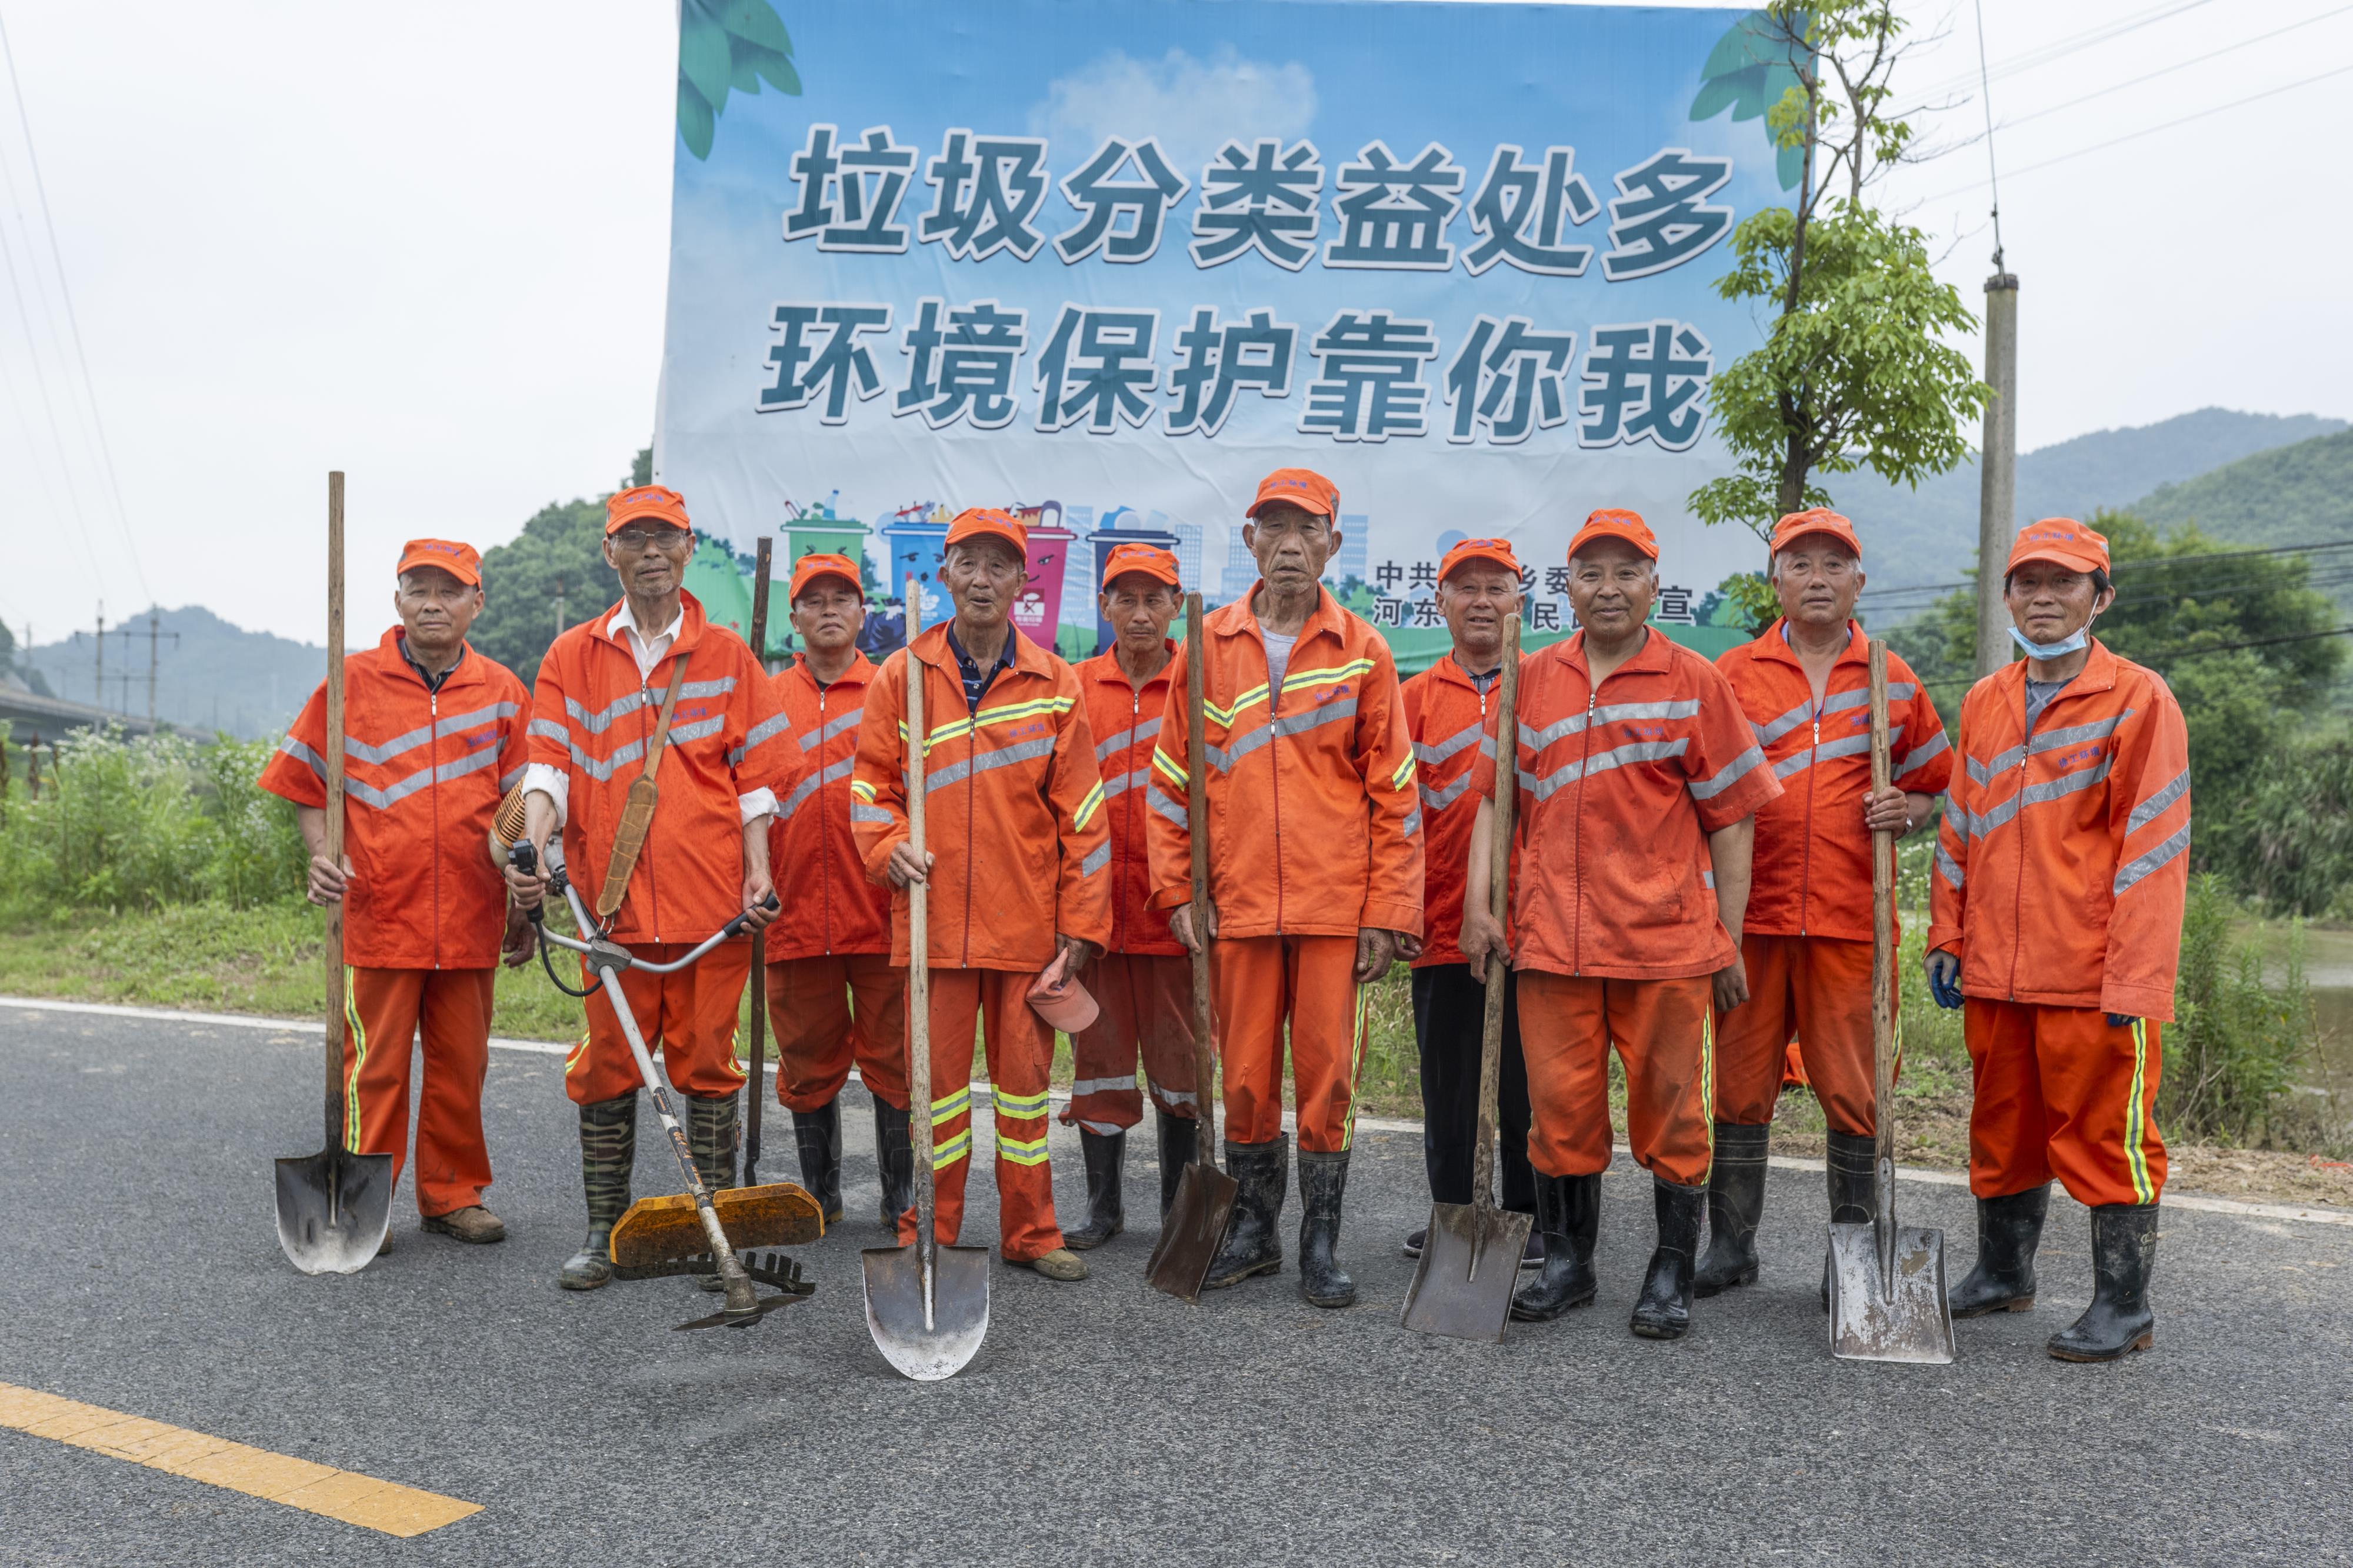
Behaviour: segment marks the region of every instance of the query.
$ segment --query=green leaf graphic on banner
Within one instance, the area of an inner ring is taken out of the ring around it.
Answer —
[[[1735,25],[1715,46],[1702,69],[1704,82],[1690,109],[1689,118],[1695,122],[1711,119],[1729,108],[1734,121],[1763,120],[1788,91],[1799,88],[1798,76],[1786,58],[1777,58],[1767,36],[1760,28],[1763,13],[1753,13]],[[1777,146],[1777,173],[1783,189],[1794,189],[1803,172],[1803,147]],[[1763,127],[1770,143],[1776,142],[1769,123]]]
[[[790,58],[791,36],[767,0],[681,0],[679,65],[679,131],[682,141],[697,159],[707,158],[730,91],[758,95],[763,80],[786,95],[799,96],[803,87]]]

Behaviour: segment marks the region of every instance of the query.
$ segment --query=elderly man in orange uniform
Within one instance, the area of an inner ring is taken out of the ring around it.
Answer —
[[[1496,761],[1482,757],[1475,787],[1486,800],[1473,831],[1466,883],[1461,947],[1475,973],[1498,958],[1514,964],[1533,1110],[1530,1150],[1546,1256],[1540,1276],[1514,1299],[1514,1317],[1546,1321],[1593,1300],[1600,1175],[1612,1159],[1606,1054],[1614,1044],[1626,1070],[1628,1133],[1635,1162],[1652,1173],[1657,1242],[1630,1326],[1638,1336],[1670,1340],[1684,1336],[1711,1158],[1712,1072],[1715,1016],[1746,1000],[1739,942],[1747,896],[1753,813],[1781,793],[1726,680],[1710,662],[1645,624],[1656,594],[1658,543],[1641,518],[1626,510],[1594,511],[1569,544],[1569,596],[1581,630],[1524,660],[1514,756],[1521,811],[1510,944],[1487,910]]]
[[[406,1148],[412,1040],[422,1035],[423,1068],[417,1132],[416,1194],[424,1229],[476,1244],[501,1241],[505,1226],[480,1201],[492,1178],[480,1120],[496,964],[503,943],[510,965],[528,959],[534,937],[520,910],[509,911],[504,888],[484,846],[502,792],[522,775],[532,701],[514,674],[470,647],[465,636],[483,605],[478,552],[464,543],[423,538],[407,542],[397,565],[394,606],[399,620],[374,649],[346,658],[345,861],[339,867],[325,856],[325,688],[314,692],[258,783],[291,802],[311,856],[307,894],[315,904],[346,901],[344,1086],[347,1135],[353,1152],[391,1153],[396,1181]]]
[[[1755,1237],[1763,1204],[1770,1126],[1792,1036],[1827,1122],[1830,1223],[1868,1223],[1875,1209],[1875,1124],[1872,1001],[1872,832],[1909,833],[1927,818],[1952,773],[1952,752],[1935,707],[1900,656],[1887,658],[1892,781],[1885,792],[1872,792],[1867,637],[1851,617],[1864,581],[1860,543],[1848,519],[1822,508],[1783,517],[1773,534],[1769,574],[1784,613],[1758,637],[1718,658],[1785,793],[1757,811],[1751,888],[1741,948],[1751,999],[1724,1020],[1717,1037],[1714,1164],[1709,1183],[1710,1244],[1696,1270],[1694,1293],[1704,1298],[1758,1278]]]
[[[803,651],[773,679],[776,697],[798,738],[805,771],[781,799],[770,830],[770,865],[788,871],[792,894],[767,931],[765,991],[779,1058],[777,1095],[792,1114],[803,1181],[832,1224],[842,1212],[840,1095],[854,1060],[872,1103],[881,1189],[881,1223],[893,1227],[913,1196],[905,1049],[904,970],[892,963],[889,889],[868,880],[852,833],[850,778],[865,699],[875,668],[856,645],[867,614],[860,567],[844,554],[810,553],[795,563],[789,589],[790,616]]]
[[[1239,1190],[1233,1219],[1205,1283],[1220,1289],[1282,1267],[1278,1225],[1288,1182],[1282,1093],[1286,1025],[1300,1139],[1301,1294],[1319,1308],[1352,1305],[1356,1288],[1336,1258],[1365,1037],[1364,991],[1421,931],[1422,832],[1410,740],[1393,660],[1383,637],[1321,587],[1320,575],[1341,540],[1336,487],[1314,471],[1286,468],[1261,480],[1241,534],[1261,574],[1250,594],[1203,619],[1204,756],[1191,755],[1183,700],[1172,700],[1160,729],[1148,797],[1154,905],[1167,911],[1180,942],[1215,938],[1213,980],[1229,1133],[1225,1152]],[[1196,933],[1192,925],[1187,778],[1195,767],[1206,769],[1211,930]],[[1168,675],[1171,692],[1187,690],[1187,653],[1178,650]]]
[[[681,581],[695,544],[682,496],[651,484],[609,497],[604,553],[625,595],[605,614],[558,635],[540,665],[525,789],[526,837],[540,852],[559,827],[570,878],[593,910],[600,905],[629,787],[640,775],[656,778],[659,802],[610,922],[609,938],[653,963],[675,960],[743,912],[755,928],[771,921],[768,819],[801,769],[793,731],[756,658],[735,633],[712,624]],[[749,937],[720,944],[691,968],[666,976],[631,968],[621,980],[638,1028],[684,1099],[691,1153],[705,1182],[715,1187],[733,1184],[740,1071],[733,1045],[750,962]],[[586,999],[587,1035],[565,1059],[565,1088],[579,1111],[588,1237],[559,1275],[565,1289],[593,1289],[611,1279],[610,1229],[630,1202],[639,1071],[610,1003],[600,989]],[[543,899],[547,880],[509,868],[508,883],[526,907]]]
[[[1404,683],[1401,695],[1413,739],[1426,837],[1423,945],[1412,961],[1412,994],[1423,1104],[1425,1165],[1434,1203],[1472,1203],[1485,986],[1472,975],[1459,946],[1464,874],[1479,798],[1470,790],[1489,717],[1500,697],[1504,616],[1518,611],[1522,597],[1521,568],[1507,540],[1471,537],[1451,547],[1440,563],[1436,597],[1451,634],[1451,651]],[[1527,1160],[1528,1096],[1515,998],[1506,988],[1499,1071],[1501,1205],[1509,1212],[1534,1212],[1534,1177]],[[1523,1268],[1541,1262],[1541,1238],[1532,1231]],[[1418,1258],[1427,1237],[1419,1229],[1409,1236],[1404,1254]]]
[[[1960,1006],[1974,1073],[1969,1181],[1978,1206],[1978,1257],[1949,1298],[1956,1318],[2031,1309],[2036,1298],[2035,1258],[2053,1173],[2091,1213],[2094,1300],[2079,1319],[2047,1342],[2052,1356],[2073,1362],[2114,1361],[2153,1343],[2154,1313],[2148,1300],[2167,1155],[2152,1119],[2161,1071],[2160,1024],[2172,1018],[2190,837],[2189,777],[2183,714],[2163,679],[2091,637],[2091,624],[2113,601],[2106,539],[2073,520],[2056,517],[2022,529],[2005,564],[2004,596],[2024,658],[1977,682],[1961,709],[1962,773],[1952,780],[1931,879],[1930,985],[1940,1006]]]
[[[1026,585],[1027,531],[1004,510],[973,508],[951,521],[940,575],[956,611],[887,659],[869,689],[852,777],[854,833],[870,877],[885,877],[901,890],[918,880],[927,885],[935,1240],[951,1245],[960,1237],[973,1142],[969,1093],[976,1021],[981,1026],[993,1095],[1002,1259],[1060,1281],[1084,1279],[1086,1266],[1065,1244],[1055,1220],[1047,1137],[1054,1031],[1026,1000],[1029,985],[1058,959],[1075,976],[1110,938],[1110,849],[1101,782],[1076,674],[1057,655],[1021,637],[1009,615]],[[907,681],[923,679],[927,853],[914,851],[907,814]],[[893,960],[904,965],[912,952],[904,891],[893,897]],[[902,1243],[915,1239],[913,1208],[899,1218]]]
[[[1150,907],[1146,795],[1150,761],[1170,691],[1167,670],[1176,647],[1166,634],[1182,604],[1177,557],[1156,545],[1132,543],[1115,546],[1107,555],[1099,608],[1114,631],[1113,646],[1076,667],[1103,784],[1112,852],[1112,926],[1108,952],[1090,969],[1090,985],[1102,1009],[1095,1023],[1073,1036],[1074,1083],[1063,1122],[1078,1124],[1086,1173],[1090,1213],[1083,1227],[1065,1232],[1067,1244],[1079,1251],[1100,1246],[1124,1228],[1122,1167],[1125,1131],[1142,1118],[1136,1079],[1140,1058],[1155,1110],[1162,1215],[1172,1202],[1182,1170],[1196,1153],[1191,963],[1169,929],[1167,914]]]

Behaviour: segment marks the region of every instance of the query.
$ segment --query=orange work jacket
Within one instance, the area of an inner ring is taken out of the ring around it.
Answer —
[[[490,857],[487,834],[502,793],[521,778],[533,704],[517,676],[469,646],[436,693],[400,653],[401,628],[395,626],[374,649],[349,656],[345,663],[345,852],[354,873],[345,899],[345,962],[359,968],[485,969],[498,963],[508,900],[500,871]],[[257,781],[261,787],[306,807],[325,807],[326,688],[321,683]]]
[[[1784,621],[1778,620],[1757,638],[1725,652],[1715,662],[1731,684],[1784,794],[1757,812],[1752,881],[1744,931],[1758,934],[1867,941],[1872,937],[1872,835],[1863,824],[1862,805],[1871,775],[1867,637],[1851,622],[1849,644],[1833,664],[1818,710],[1810,679],[1786,637]],[[1934,795],[1944,791],[1952,772],[1952,752],[1939,717],[1909,666],[1891,650],[1888,658],[1891,782],[1906,792]]]
[[[1931,951],[1953,951],[1961,957],[1961,989],[1968,994],[2171,1021],[2191,829],[2186,731],[2179,706],[2161,678],[2094,641],[2086,667],[2042,709],[2030,732],[2024,716],[2026,662],[2017,661],[1976,683],[1964,701],[1960,721],[1962,768],[1948,792],[1932,878]]]
[[[851,823],[869,878],[882,881],[892,848],[908,837],[905,703],[910,658],[923,679],[927,851],[933,856],[927,905],[929,958],[934,965],[1028,972],[1051,963],[1058,933],[1103,946],[1111,934],[1110,842],[1104,818],[1104,795],[1075,675],[1069,664],[1010,629],[1013,662],[984,692],[976,713],[968,708],[945,622],[920,632],[912,646],[888,657],[868,691],[852,775]],[[893,961],[903,965],[910,957],[907,893],[898,889],[892,897]]]
[[[1151,907],[1146,822],[1151,755],[1171,691],[1167,664],[1137,689],[1119,666],[1115,653],[1107,651],[1076,666],[1104,792],[1112,857],[1112,952],[1163,956],[1181,955],[1186,951],[1172,934],[1166,912]]]
[[[1525,658],[1517,691],[1518,847],[1512,905],[1514,919],[1514,965],[1567,974],[1636,979],[1678,978],[1713,973],[1733,962],[1738,952],[1719,917],[1705,837],[1748,816],[1781,793],[1726,680],[1709,660],[1651,628],[1642,647],[1594,688],[1585,657],[1583,631]],[[1482,754],[1473,789],[1492,799],[1497,763]]]
[[[1421,933],[1424,839],[1413,757],[1393,659],[1381,636],[1323,589],[1291,652],[1281,690],[1271,694],[1265,644],[1251,605],[1262,585],[1203,617],[1204,693],[1209,887],[1221,936],[1240,939],[1277,934],[1355,936],[1364,927]],[[1148,828],[1155,908],[1170,910],[1191,898],[1190,840],[1187,806],[1190,758],[1183,702],[1168,704],[1155,745]],[[1186,690],[1187,653],[1180,647],[1168,669],[1171,692]]]
[[[537,679],[531,760],[568,772],[568,799],[563,842],[570,878],[594,910],[628,789],[639,774],[673,667],[682,658],[688,664],[657,780],[659,805],[610,935],[618,942],[695,942],[712,934],[742,910],[744,866],[739,796],[767,787],[783,799],[797,778],[800,763],[792,727],[752,651],[732,630],[709,624],[699,600],[683,594],[683,623],[675,642],[641,681],[633,651],[606,630],[619,604],[559,635],[543,659]]]
[[[1489,717],[1500,698],[1500,681],[1491,681],[1482,693],[1451,653],[1402,684],[1401,696],[1413,744],[1425,835],[1424,949],[1414,967],[1465,963],[1459,945],[1470,846],[1480,796],[1472,790],[1472,775],[1482,751],[1492,757],[1493,742],[1486,733]]]
[[[822,689],[800,658],[774,677],[773,689],[798,740],[803,771],[789,791],[782,795],[770,830],[771,865],[784,905],[767,931],[765,950],[768,962],[836,954],[883,954],[891,950],[889,891],[868,881],[852,831],[850,783],[862,712],[875,666],[860,652],[841,678]]]

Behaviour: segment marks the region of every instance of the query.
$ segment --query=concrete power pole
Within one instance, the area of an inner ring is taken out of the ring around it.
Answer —
[[[151,606],[150,622],[150,667],[147,684],[149,733],[155,733],[157,730],[158,646],[162,636],[170,636],[176,647],[181,638],[181,633],[160,634],[160,612]]]
[[[102,600],[98,605],[95,653],[94,706],[104,708],[103,689],[104,673],[103,668],[104,624]]]
[[[2016,423],[2018,277],[2000,268],[2001,258],[1996,253],[1997,271],[1985,284],[1985,379],[1993,391],[1985,411],[1982,443],[1976,672],[1980,679],[2011,661],[2010,618],[2003,603],[2001,568],[2016,534]]]

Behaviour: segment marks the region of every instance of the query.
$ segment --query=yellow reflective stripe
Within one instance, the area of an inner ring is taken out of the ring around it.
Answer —
[[[860,780],[855,780],[850,785],[851,794],[863,803],[871,805],[875,797],[875,786],[870,783]]]
[[[1022,1141],[1008,1139],[1000,1132],[997,1140],[998,1157],[1013,1163],[1034,1166],[1044,1163],[1048,1160],[1047,1137],[1042,1134],[1035,1140]]]
[[[1714,1108],[1715,1104],[1714,1086],[1713,1041],[1714,1007],[1710,1005],[1704,1013],[1702,1047],[1699,1078],[1702,1109],[1706,1113],[1701,1119],[1707,1127],[1709,1157],[1708,1167],[1711,1176],[1715,1149],[1714,1128]]]
[[[1099,781],[1080,804],[1074,815],[1074,826],[1079,829],[1084,829],[1096,811],[1104,802],[1103,785]]]
[[[1356,1112],[1356,1089],[1363,1063],[1368,1021],[1367,987],[1359,984],[1355,989],[1351,1067],[1345,1088],[1347,1098],[1340,1150],[1345,1152],[1351,1150]]]
[[[936,1171],[968,1157],[971,1146],[971,1133],[968,1126],[945,1142],[935,1143],[932,1167]]]
[[[1243,710],[1267,698],[1269,688],[1263,683],[1240,695],[1230,708],[1220,708],[1204,697],[1204,710],[1206,716],[1216,721],[1222,726],[1230,727],[1236,716]]]
[[[1041,1091],[1033,1096],[1013,1096],[993,1089],[994,1107],[998,1114],[1018,1119],[1032,1119],[1046,1114],[1050,1101],[1050,1091]]]
[[[1287,674],[1282,685],[1283,691],[1312,686],[1334,684],[1371,671],[1374,662],[1366,658],[1331,668],[1305,670]]]
[[[1413,757],[1409,753],[1390,777],[1393,789],[1403,791],[1414,778],[1415,765]]]
[[[1189,775],[1186,770],[1178,766],[1166,752],[1155,745],[1153,755],[1154,767],[1180,788],[1189,787]]]
[[[2143,1107],[2147,1079],[2147,1020],[2136,1017],[2130,1027],[2134,1047],[2134,1067],[2128,1104],[2126,1110],[2125,1143],[2128,1167],[2137,1202],[2144,1205],[2156,1202],[2158,1196],[2147,1165],[2146,1144],[2148,1128]]]
[[[932,1102],[932,1114],[937,1119],[957,1114],[968,1108],[969,1092],[968,1088],[961,1088],[942,1098],[936,1099]]]
[[[366,1034],[356,1006],[353,970],[346,966],[345,971],[345,1018],[350,1029],[353,1058],[346,1075],[345,1149],[353,1153],[360,1152],[361,1128],[359,1092],[359,1077],[367,1055]]]

